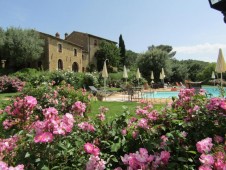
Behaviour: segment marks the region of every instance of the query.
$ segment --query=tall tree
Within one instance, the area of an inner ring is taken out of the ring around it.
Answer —
[[[171,59],[170,61],[172,69],[172,74],[170,78],[170,81],[173,82],[184,82],[184,80],[188,79],[188,69],[186,64],[182,62],[175,59]]]
[[[3,54],[3,49],[5,42],[5,34],[4,30],[0,27],[0,57],[2,60]]]
[[[171,76],[172,72],[171,69],[169,53],[165,51],[158,48],[152,48],[147,51],[139,56],[138,59],[138,66],[140,69],[140,71],[145,79],[150,80],[151,71],[153,71],[154,72],[155,82],[159,81],[160,73],[162,70],[163,67],[164,69],[164,71],[167,77],[165,78],[167,79]]]
[[[192,81],[202,81],[200,80],[198,75],[203,71],[208,64],[207,62],[195,60],[183,60],[185,61],[181,61],[181,63],[186,65],[188,72],[187,70],[188,74],[188,79]]]
[[[6,58],[12,67],[18,69],[25,67],[28,62],[31,62],[36,60],[40,58],[43,51],[44,40],[40,39],[39,34],[37,31],[29,29],[25,29],[25,30],[19,28],[15,28],[11,27],[6,30],[5,35],[4,54]]]
[[[103,64],[106,59],[108,59],[107,67],[118,67],[120,62],[120,54],[119,49],[115,44],[107,42],[108,41],[102,41],[100,44],[99,49],[95,54],[96,60],[97,58],[97,70],[100,71],[103,69]]]
[[[169,47],[171,46],[164,46],[162,45],[161,47],[157,46],[157,47],[154,46],[148,47],[148,51],[147,51],[139,56],[138,59],[138,66],[144,78],[145,78],[148,80],[150,80],[151,71],[155,72],[154,73],[155,81],[159,81],[160,73],[162,70],[163,67],[167,79],[169,80],[171,75],[172,75],[172,70],[170,62],[171,62],[172,57],[171,53],[172,54],[171,50],[165,50],[168,49],[173,49]],[[166,48],[161,48],[163,47],[168,47]]]
[[[126,60],[125,64],[128,68],[136,70],[135,68],[136,66],[136,59],[137,61],[138,54],[130,50],[127,50],[126,53]]]
[[[120,33],[119,40],[119,44],[120,54],[122,66],[126,64],[126,50],[125,46],[124,41],[121,34]]]

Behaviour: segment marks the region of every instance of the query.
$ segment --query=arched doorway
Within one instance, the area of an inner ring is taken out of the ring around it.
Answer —
[[[78,72],[79,68],[78,69],[78,65],[75,61],[72,66],[72,71],[77,72]]]
[[[58,70],[63,70],[63,62],[60,58],[58,61]]]

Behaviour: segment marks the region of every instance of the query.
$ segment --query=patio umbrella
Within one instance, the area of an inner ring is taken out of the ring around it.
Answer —
[[[108,73],[106,63],[107,59],[108,60],[107,58],[104,62],[102,73],[102,77],[104,78],[104,90],[106,93],[106,80],[108,77]]]
[[[219,53],[216,66],[215,70],[217,73],[221,73],[221,87],[222,85],[222,73],[226,71],[226,66],[223,54],[221,49],[219,49]]]
[[[154,80],[154,74],[152,70],[151,73],[151,80]]]
[[[211,78],[214,79],[215,79],[215,75],[214,71],[212,71],[212,75]]]
[[[139,68],[137,70],[136,77],[138,81],[138,86],[139,84],[139,80],[141,77],[140,73]]]
[[[163,83],[164,85],[164,80],[165,76],[164,69],[162,67],[162,73],[161,71]]]
[[[127,80],[128,76],[126,66],[124,64],[123,74],[123,78],[127,79],[126,80],[126,84],[127,84]]]
[[[215,74],[213,70],[212,72],[212,76],[211,77],[214,81],[214,87],[215,85]]]

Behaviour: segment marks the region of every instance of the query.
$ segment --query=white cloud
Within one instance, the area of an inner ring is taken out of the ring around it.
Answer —
[[[224,54],[224,50],[226,53],[226,44],[216,43],[217,44],[203,43],[205,44],[200,44],[192,46],[182,46],[174,47],[174,49],[173,50],[177,52],[176,56],[175,57],[180,60],[192,59],[205,61],[212,62],[216,62],[218,56],[219,48],[221,48]]]

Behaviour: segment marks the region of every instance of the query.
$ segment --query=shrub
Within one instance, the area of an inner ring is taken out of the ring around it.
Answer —
[[[39,72],[38,70],[30,68],[27,68],[20,70],[12,74],[12,76],[18,77],[20,80],[24,81],[29,82],[31,78],[32,77],[36,75],[38,75],[42,72]]]
[[[15,77],[3,76],[1,76],[0,79],[0,91],[3,92],[15,92],[22,91],[22,90],[24,86],[26,84],[19,79]]]
[[[65,71],[57,70],[59,71],[55,71],[50,73],[50,77],[49,77],[52,83],[53,80],[55,83],[55,85],[59,85],[60,83],[64,81],[65,83],[70,84],[76,89],[82,88],[84,83],[83,84],[83,80],[84,74],[82,73],[77,73],[69,71]]]
[[[89,97],[85,90],[83,89],[79,89],[75,90],[74,87],[69,84],[67,84],[63,82],[58,86],[56,86],[53,81],[52,85],[51,83],[45,83],[35,88],[31,87],[26,88],[23,92],[27,95],[32,96],[34,96],[39,102],[40,108],[53,107],[63,112],[68,112],[70,108],[74,102],[79,101],[84,102],[89,108]]]
[[[98,87],[99,85],[97,77],[94,75],[89,73],[85,73],[83,82],[86,88],[89,86],[93,86]]]
[[[87,108],[85,102],[77,101],[68,103],[68,109],[62,110],[63,104],[52,103],[52,99],[58,99],[58,96],[68,97],[67,100],[72,100],[73,95],[69,97],[71,88],[68,89],[64,86],[62,90],[61,87],[55,88],[55,92],[49,91],[48,95],[53,94],[50,98],[45,99],[41,98],[37,99],[31,96],[26,96],[23,98],[18,98],[8,107],[4,111],[4,125],[6,132],[12,136],[16,136],[16,140],[9,140],[7,136],[2,141],[11,141],[10,144],[11,153],[6,150],[0,150],[1,159],[11,165],[24,165],[25,169],[114,169],[118,170],[125,169],[195,169],[202,168],[225,169],[226,161],[225,149],[226,115],[226,99],[222,98],[207,99],[202,90],[200,94],[195,94],[193,89],[182,89],[178,98],[160,112],[154,110],[151,104],[146,101],[141,101],[139,106],[136,110],[136,115],[134,118],[126,109],[111,121],[105,121],[105,115],[109,109],[101,107],[95,118],[91,120],[88,115]]]

